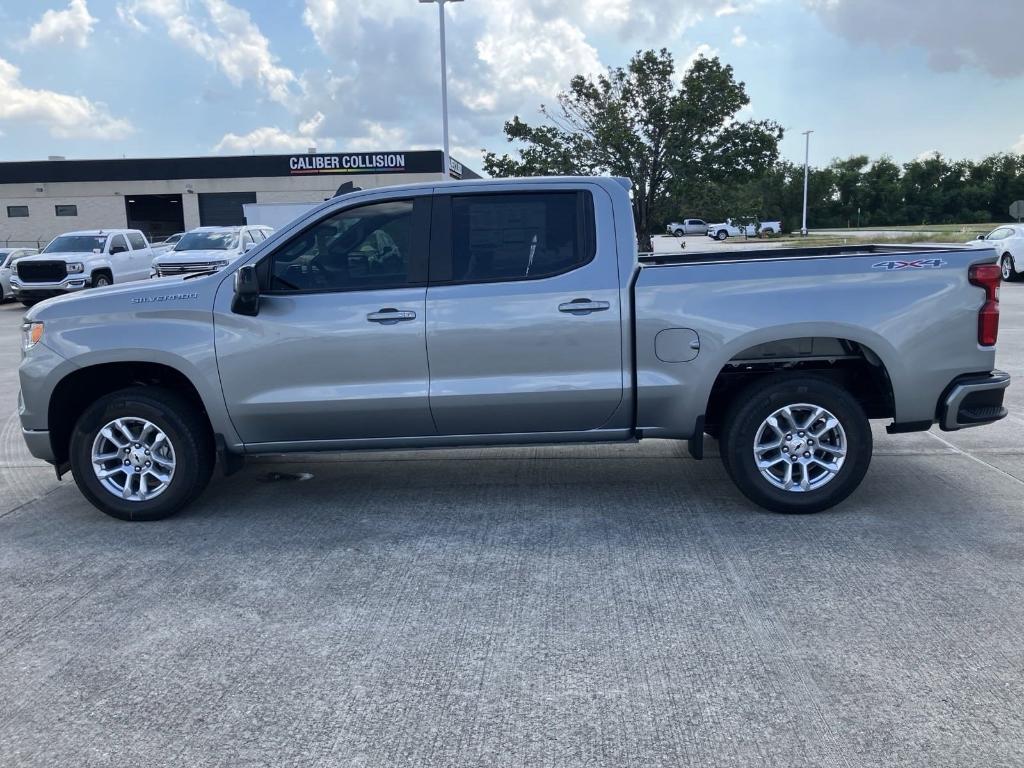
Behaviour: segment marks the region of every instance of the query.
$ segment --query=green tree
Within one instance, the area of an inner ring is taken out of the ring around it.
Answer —
[[[629,177],[633,185],[633,209],[637,240],[641,250],[650,250],[653,228],[671,208],[672,200],[712,184],[738,183],[760,176],[777,161],[782,128],[772,121],[736,120],[737,113],[749,102],[743,82],[736,82],[732,68],[715,58],[699,57],[677,83],[673,56],[666,49],[636,52],[626,67],[613,67],[598,77],[573,76],[568,90],[559,95],[557,108],[540,107],[549,124],[531,126],[516,116],[503,127],[508,141],[520,144],[516,156],[485,153],[483,168],[491,176],[577,175],[612,175]]]

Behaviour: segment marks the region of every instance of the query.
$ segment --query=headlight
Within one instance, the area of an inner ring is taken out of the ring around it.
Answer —
[[[83,263],[67,263],[67,273],[72,274],[82,273],[84,269]]]
[[[26,352],[40,342],[43,336],[44,326],[43,322],[32,322],[22,324],[22,350]]]

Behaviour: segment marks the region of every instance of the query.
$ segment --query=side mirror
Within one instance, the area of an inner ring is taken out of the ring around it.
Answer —
[[[257,273],[254,265],[243,265],[234,275],[234,294],[231,307],[233,313],[250,316],[258,316],[260,307],[260,296]]]
[[[986,238],[987,237],[983,234],[977,237],[978,240],[985,240]]]
[[[129,251],[125,246],[114,245],[116,246],[111,246],[110,251],[110,255],[115,255]]]

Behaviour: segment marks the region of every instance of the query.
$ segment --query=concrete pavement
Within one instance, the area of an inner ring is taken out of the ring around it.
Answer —
[[[299,766],[1002,766],[1024,765],[1024,342],[1024,285],[1005,285],[999,364],[1019,378],[1008,394],[1012,418],[986,429],[889,437],[878,424],[875,459],[861,489],[834,511],[807,517],[778,516],[755,509],[735,491],[716,459],[694,462],[677,443],[294,457],[253,462],[233,479],[219,479],[187,513],[162,523],[132,525],[105,518],[23,451],[15,419],[3,417],[0,448],[0,766],[294,765]],[[0,413],[14,414],[19,307],[0,307]]]

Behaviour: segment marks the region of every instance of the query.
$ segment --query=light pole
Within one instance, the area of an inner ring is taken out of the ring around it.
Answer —
[[[803,188],[803,212],[801,232],[801,236],[807,236],[808,233],[807,224],[808,188],[809,164],[809,139],[814,130],[808,130],[803,133],[806,141],[805,146],[804,190]]]
[[[420,3],[437,3],[439,10],[440,41],[441,79],[442,107],[443,144],[443,165],[442,172],[444,180],[449,177],[449,138],[447,92],[446,42],[445,33],[445,3],[459,2],[463,0],[419,0]]]

